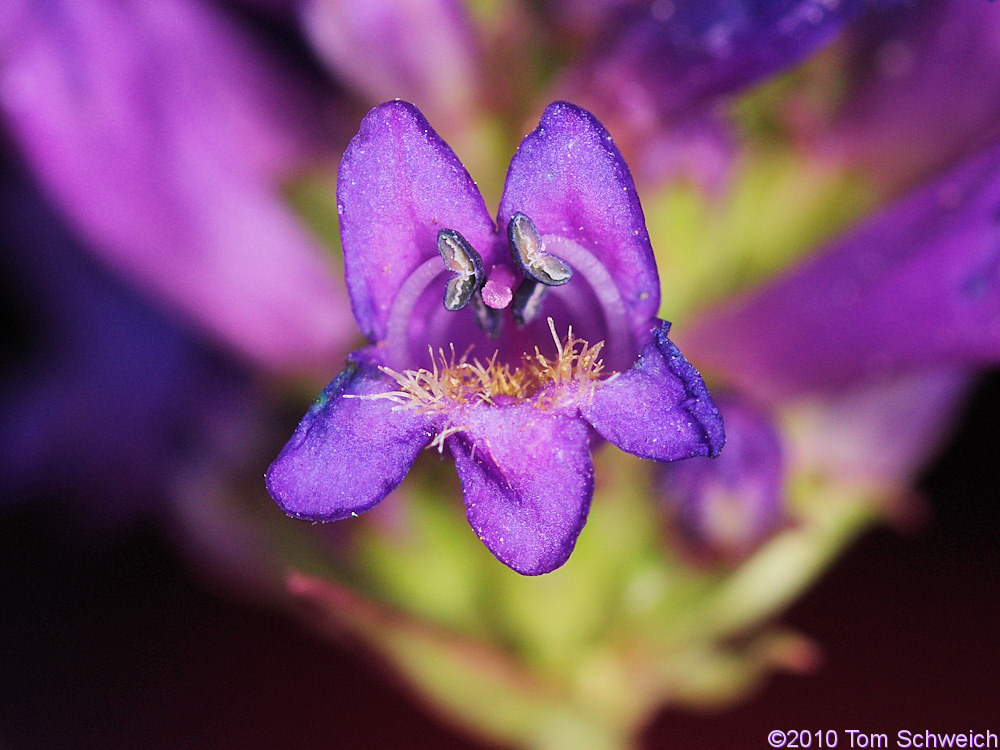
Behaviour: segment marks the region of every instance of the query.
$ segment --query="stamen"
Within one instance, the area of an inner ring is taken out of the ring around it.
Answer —
[[[481,257],[461,234],[452,229],[443,229],[438,232],[437,247],[446,267],[456,275],[448,281],[444,298],[444,307],[450,311],[456,311],[465,307],[484,282],[485,276]]]
[[[513,259],[529,278],[547,286],[558,286],[569,282],[572,277],[572,269],[560,259],[546,251],[544,241],[530,218],[522,213],[518,212],[513,215],[508,225],[508,237]]]
[[[475,294],[472,299],[473,310],[476,316],[477,321],[480,326],[487,334],[490,339],[497,338],[501,330],[503,319],[503,315],[502,310],[493,308],[485,303],[483,297],[479,294]]]
[[[564,341],[559,337],[550,317],[549,327],[556,345],[556,357],[550,360],[536,348],[532,354],[524,354],[518,367],[499,363],[497,351],[485,362],[469,358],[470,351],[457,358],[453,346],[447,356],[443,349],[432,355],[432,369],[405,370],[400,372],[384,366],[380,369],[395,380],[399,388],[395,391],[359,397],[365,399],[389,399],[398,405],[394,408],[430,412],[449,413],[460,406],[502,406],[507,403],[526,400],[538,394],[535,405],[539,409],[555,408],[564,398],[574,401],[592,396],[596,382],[615,373],[603,373],[602,341],[593,346],[575,337],[570,328]],[[579,388],[539,392],[551,385],[569,386],[575,383]],[[444,442],[442,438],[434,443],[438,448]]]
[[[577,273],[586,281],[597,297],[604,315],[607,331],[629,332],[632,328],[625,304],[614,278],[601,261],[582,245],[572,240],[556,235],[547,235],[547,243],[557,249],[561,256],[568,259]],[[634,359],[632,336],[618,335],[609,339],[608,360],[623,366]]]
[[[535,281],[529,278],[525,278],[515,291],[511,311],[515,321],[519,325],[524,326],[533,320],[541,310],[541,304],[550,289],[547,285]]]

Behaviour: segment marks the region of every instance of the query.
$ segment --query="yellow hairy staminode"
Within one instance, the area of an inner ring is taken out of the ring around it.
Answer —
[[[605,342],[592,345],[574,336],[571,327],[564,342],[556,334],[553,319],[547,321],[558,351],[552,360],[535,350],[533,354],[524,354],[520,366],[512,368],[509,364],[498,362],[496,352],[484,363],[477,359],[469,360],[467,352],[457,359],[453,347],[449,357],[440,349],[435,357],[432,350],[432,369],[405,370],[401,373],[386,367],[379,368],[398,382],[399,390],[373,396],[394,401],[401,407],[424,412],[453,410],[456,405],[500,405],[510,398],[517,400],[528,399],[547,386],[575,383],[588,390],[605,375],[602,371],[603,362],[598,356]],[[541,398],[535,404],[540,408],[549,408],[556,405],[559,397],[556,393],[551,399]]]

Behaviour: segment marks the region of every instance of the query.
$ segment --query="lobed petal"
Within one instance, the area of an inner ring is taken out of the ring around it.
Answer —
[[[405,282],[427,261],[440,260],[436,246],[439,229],[457,229],[479,254],[488,269],[493,262],[494,226],[478,188],[449,146],[438,136],[415,106],[399,100],[377,106],[368,113],[342,159],[338,175],[337,199],[347,282],[355,316],[364,334],[374,341],[385,340],[391,308]]]
[[[624,325],[638,341],[655,317],[659,306],[659,283],[655,261],[639,200],[631,174],[607,130],[589,112],[566,102],[555,102],[546,108],[536,129],[524,138],[510,164],[498,216],[499,225],[505,228],[515,213],[520,212],[529,217],[548,243],[551,235],[576,243],[604,268],[599,285],[613,284],[624,306]],[[575,272],[587,275],[588,263],[566,256],[558,240],[552,243],[551,253],[569,262]],[[581,282],[577,279],[567,285],[567,289]],[[616,336],[627,333],[615,330]]]
[[[670,324],[662,322],[659,328],[653,330],[632,369],[600,384],[595,390],[592,400],[581,407],[581,415],[607,440],[623,450],[643,458],[668,461],[698,456],[717,456],[725,441],[722,419],[699,373],[684,357],[667,336]]]
[[[461,432],[447,440],[462,484],[469,522],[481,540],[500,561],[523,575],[536,575],[552,571],[566,561],[586,520],[593,491],[593,468],[589,450],[587,425],[577,418],[559,413],[542,411],[529,403],[524,402],[504,407],[470,407],[452,417],[452,422],[461,426]]]
[[[372,365],[351,363],[327,387],[313,403],[292,437],[266,472],[266,484],[271,496],[288,515],[311,520],[336,520],[368,510],[379,502],[401,482],[421,449],[428,443],[434,428],[434,418],[402,409],[395,410],[396,403],[388,399],[369,397],[395,390],[395,382]]]

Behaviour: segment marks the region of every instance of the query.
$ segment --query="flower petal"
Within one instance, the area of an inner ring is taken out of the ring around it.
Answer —
[[[1000,146],[999,142],[985,152],[885,210],[835,242],[825,252],[749,296],[720,307],[698,321],[685,340],[685,349],[759,399],[779,399],[813,390],[831,390],[862,380],[947,362],[972,367],[1000,362]]]
[[[546,108],[537,128],[524,138],[510,164],[498,216],[499,225],[505,229],[515,213],[521,212],[530,218],[557,257],[569,262],[575,272],[586,277],[589,264],[604,266],[600,281],[591,281],[600,299],[602,292],[615,291],[623,304],[624,324],[639,342],[659,308],[659,284],[655,261],[639,200],[628,168],[607,131],[589,112],[566,102],[555,102]],[[565,255],[566,246],[550,242],[551,234],[575,243],[592,258],[589,262]],[[616,290],[598,288],[612,283]],[[566,285],[570,289],[578,280]]]
[[[434,418],[401,409],[394,410],[395,403],[387,399],[365,398],[394,390],[395,382],[370,365],[350,363],[327,387],[313,403],[291,438],[266,473],[267,488],[274,499],[289,516],[314,520],[336,520],[368,510],[379,502],[400,483],[418,454],[432,436]]]
[[[669,324],[664,322],[653,331],[633,368],[599,385],[595,390],[592,400],[581,408],[581,413],[603,437],[625,451],[643,458],[668,461],[696,456],[715,456],[720,452],[725,441],[722,420],[700,375],[668,338]]]
[[[407,279],[428,260],[440,260],[437,248],[438,231],[445,229],[458,230],[480,255],[487,269],[494,261],[494,225],[479,190],[459,160],[412,104],[392,100],[371,110],[345,153],[339,168],[337,194],[347,282],[355,315],[363,332],[373,341],[385,340],[392,306]],[[441,261],[441,274],[447,273]]]
[[[834,121],[805,136],[825,152],[860,160],[876,172],[878,179],[896,186],[909,184],[983,145],[1000,123],[1000,16],[995,3],[936,0],[874,16],[869,23],[859,24],[849,35],[851,55],[841,66],[849,77],[841,108]]]
[[[479,537],[500,561],[523,575],[536,575],[551,571],[563,564],[568,557],[586,520],[593,491],[593,468],[589,451],[587,426],[581,420],[562,414],[543,411],[529,403],[523,402],[507,407],[468,407],[451,419],[453,423],[460,426],[461,432],[447,439],[462,483],[469,522]]]
[[[279,196],[279,182],[326,138],[322,98],[290,70],[259,48],[215,7],[189,0],[167,0],[153,4],[126,4],[96,0],[44,5],[18,0],[0,5],[0,112],[14,142],[49,193],[97,255],[158,298],[176,308],[249,359],[274,370],[317,369],[340,355],[353,333],[344,296],[330,261]]]
[[[702,0],[694,2],[608,4],[603,29],[610,29],[593,49],[557,86],[556,92],[588,106],[614,128],[642,179],[663,178],[670,167],[692,168],[696,176],[709,181],[719,173],[719,160],[725,157],[727,137],[719,137],[718,114],[724,97],[739,92],[765,78],[806,58],[835,38],[845,25],[871,5],[890,4],[896,0],[839,0],[833,3],[816,0]],[[691,157],[714,145],[710,172],[701,175],[702,165]],[[574,3],[561,3],[563,13],[579,12]],[[667,137],[672,141],[675,154],[662,153]]]
[[[434,122],[452,124],[466,120],[477,111],[480,61],[470,20],[463,5],[455,0],[411,0],[401,3],[394,0],[307,0],[302,5],[303,26],[318,53],[335,74],[373,101],[380,101],[399,96],[418,102]]]

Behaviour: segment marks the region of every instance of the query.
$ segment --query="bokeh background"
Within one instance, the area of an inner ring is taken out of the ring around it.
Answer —
[[[6,605],[0,621],[0,653],[4,667],[0,724],[5,748],[294,748],[492,748],[434,717],[361,643],[330,643],[281,615],[235,602],[207,584],[156,528],[140,528],[99,544],[63,523],[54,507],[43,505],[4,518],[1,574]],[[929,499],[928,516],[907,534],[879,529],[858,541],[782,619],[823,644],[824,660],[810,676],[779,675],[746,703],[723,712],[662,711],[644,734],[645,748],[762,747],[772,728],[857,729],[870,732],[986,730],[996,726],[1000,668],[996,637],[1000,616],[1000,556],[995,541],[1000,515],[997,502],[1000,401],[1000,376],[991,376],[978,390],[954,440],[920,482]]]
[[[631,156],[644,200],[665,184],[682,183],[715,200],[745,164],[732,156],[748,143],[785,143],[805,172],[829,170],[833,161],[877,183],[869,192],[845,189],[846,212],[885,203],[996,137],[1000,87],[991,78],[966,74],[973,62],[940,48],[929,59],[941,74],[927,81],[933,111],[910,112],[888,99],[901,132],[913,136],[910,157],[879,160],[858,146],[871,126],[889,143],[894,130],[862,107],[856,120],[834,118],[825,106],[843,93],[833,85],[858,84],[858,101],[873,101],[863,71],[837,68],[845,60],[879,59],[889,72],[914,64],[900,44],[865,59],[888,23],[910,23],[902,14],[952,13],[958,3],[858,3],[858,15],[832,25],[827,38],[755,73],[729,79],[726,97],[751,92],[740,126],[752,132],[719,133],[717,96],[686,99],[689,110],[655,109],[655,134],[689,159],[664,159],[664,142],[650,137],[648,111],[623,113],[615,84],[639,75],[643,61],[599,53],[602,17],[606,34],[648,13],[662,21],[675,3],[471,3],[479,32],[491,27],[471,53],[448,25],[443,38],[422,24],[438,4],[452,12],[460,3],[392,3],[381,45],[371,28],[360,24],[345,40],[334,31],[349,28],[350,9],[335,2],[181,2],[176,7],[209,9],[200,36],[185,38],[182,24],[164,27],[164,49],[190,50],[185,75],[196,81],[215,32],[230,44],[229,27],[294,76],[289,99],[279,101],[299,118],[272,152],[244,173],[240,148],[229,150],[209,118],[227,110],[157,107],[176,100],[149,95],[150,149],[72,160],[74,140],[53,125],[73,121],[74,92],[91,90],[103,69],[46,24],[76,13],[106,32],[80,36],[92,43],[104,34],[112,68],[142,46],[110,33],[138,5],[90,0],[71,12],[68,5],[11,1],[0,12],[2,508],[0,508],[0,748],[501,748],[453,725],[359,637],[330,637],[275,604],[259,573],[254,541],[213,505],[199,513],[190,498],[255,484],[322,378],[331,376],[357,337],[341,289],[302,282],[337,262],[312,265],[307,252],[336,244],[329,176],[365,109],[397,93],[416,100],[495,193],[515,134],[526,131],[548,94],[592,96],[590,103]],[[748,696],[728,709],[698,710],[672,705],[651,716],[641,746],[659,748],[764,747],[770,729],[1000,731],[1000,378],[992,366],[977,363],[977,384],[941,427],[942,448],[934,451],[907,495],[907,512],[863,533],[779,619],[818,645],[801,674],[773,674]],[[211,242],[223,264],[240,245],[221,238],[255,210],[268,218],[241,231],[246,242],[255,228],[267,242],[296,247],[296,266],[277,253],[260,298],[238,296],[261,287],[244,278],[235,288],[172,285],[171,245],[145,241],[172,223],[100,202],[108,185],[59,180],[60,170],[100,176],[110,158],[132,159],[159,174],[190,158],[198,177],[176,193],[139,169],[133,186],[155,185],[136,196],[154,206],[158,195],[179,201],[175,206],[192,243]],[[81,86],[40,109],[55,118],[24,119],[17,97],[24,39],[56,39],[58,49],[78,55]],[[750,18],[782,3],[706,3],[706,9]],[[287,158],[309,166],[292,182],[273,187],[269,170]],[[94,118],[75,147],[101,144],[101,128],[146,121]],[[710,297],[749,282],[731,269],[708,281]],[[791,259],[767,260],[745,271],[755,282]],[[251,91],[254,86],[282,86],[233,64]],[[240,167],[220,175],[205,167],[220,153]],[[852,219],[834,210],[821,235]],[[482,62],[463,80],[464,54]],[[712,267],[694,264],[693,278],[705,282]],[[979,96],[984,113],[967,114],[965,103]],[[682,298],[684,315],[699,308],[698,300]],[[172,77],[138,79],[153,89]],[[991,36],[980,51],[1000,55]],[[173,57],[154,62],[150,71],[173,65]]]

